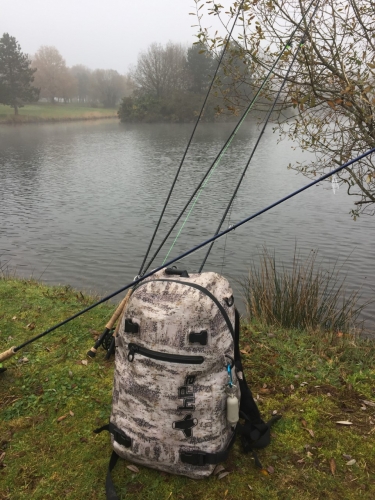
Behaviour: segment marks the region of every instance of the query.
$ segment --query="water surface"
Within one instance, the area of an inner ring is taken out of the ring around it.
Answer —
[[[103,294],[114,291],[130,281],[137,275],[152,233],[181,158],[193,125],[126,125],[111,120],[102,122],[0,127],[0,262],[9,266],[23,276],[33,276],[50,284],[69,284],[82,290],[90,290]],[[328,269],[338,260],[347,279],[348,291],[361,289],[364,298],[375,297],[374,249],[375,245],[375,218],[361,217],[355,222],[349,216],[353,201],[342,188],[334,194],[329,181],[299,195],[247,224],[216,243],[204,269],[222,273],[232,280],[242,278],[265,245],[289,267],[296,243],[305,258],[311,251],[319,250],[318,258]],[[307,179],[286,168],[289,162],[304,160],[307,156],[293,149],[288,140],[278,144],[271,127],[265,134],[252,162],[224,227],[234,223],[307,183]],[[213,234],[232,193],[258,134],[257,125],[246,123],[203,191],[170,254],[174,257]],[[201,125],[188,155],[157,237],[159,243],[231,131],[231,125]],[[183,266],[192,272],[198,269],[204,254],[203,250],[184,260]],[[176,229],[151,267],[161,265],[177,233]],[[375,315],[371,307],[364,316],[370,328],[375,329]],[[239,287],[235,284],[236,296],[240,295]]]

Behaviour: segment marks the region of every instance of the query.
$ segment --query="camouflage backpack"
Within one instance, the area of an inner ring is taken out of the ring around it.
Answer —
[[[217,464],[227,458],[237,432],[241,434],[244,452],[264,447],[270,442],[270,425],[263,422],[245,379],[241,363],[239,348],[239,316],[234,304],[233,293],[227,280],[218,274],[211,272],[190,275],[185,271],[170,268],[159,272],[135,286],[122,319],[116,340],[115,369],[112,410],[109,424],[95,431],[110,430],[113,449],[106,481],[107,499],[117,499],[110,474],[119,456],[135,463],[172,473],[197,478],[209,476]],[[245,420],[242,425],[238,418]]]

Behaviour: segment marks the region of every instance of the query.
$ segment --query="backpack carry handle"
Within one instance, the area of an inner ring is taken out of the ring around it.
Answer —
[[[178,276],[189,278],[189,275],[187,271],[185,270],[179,270],[175,267],[165,268],[165,274],[170,275],[180,275]]]

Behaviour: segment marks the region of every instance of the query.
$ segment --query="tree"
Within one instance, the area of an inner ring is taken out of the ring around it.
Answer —
[[[31,102],[38,99],[39,91],[33,85],[35,69],[31,68],[31,62],[26,54],[21,53],[21,48],[14,37],[11,37],[8,33],[4,33],[0,41],[0,103],[13,107],[16,115],[18,115],[18,109],[23,106],[25,102]]]
[[[244,0],[232,44],[235,48],[232,52],[233,59],[247,65],[250,69],[251,80],[246,81],[249,86],[259,87],[264,77],[302,18],[306,16],[291,45],[282,57],[263,93],[264,98],[271,100],[278,89],[316,6],[318,7],[310,25],[295,65],[290,74],[283,92],[277,122],[280,138],[289,137],[302,149],[314,153],[315,160],[288,166],[310,177],[324,173],[375,146],[375,3],[371,0],[349,0],[344,4],[339,0],[323,0],[307,11],[307,6],[311,3],[298,0]],[[369,156],[338,174],[340,182],[346,185],[348,194],[355,196],[355,208],[351,211],[354,218],[361,213],[375,214],[375,163],[373,157]],[[220,35],[211,34],[209,29],[204,26],[204,10],[199,10],[204,0],[196,0],[199,25],[198,40],[209,47],[211,53],[218,53],[228,35],[227,29]],[[206,12],[218,16],[223,26],[228,26],[228,17],[233,19],[241,2],[235,0],[228,10],[211,1]],[[241,96],[233,84],[231,98]]]
[[[168,42],[165,47],[156,43],[151,44],[146,52],[141,53],[138,58],[137,65],[133,74],[133,78],[139,92],[142,93],[152,95],[158,98],[164,97],[175,90],[180,90],[186,88],[187,84],[186,71],[186,50],[179,44],[175,44]]]
[[[189,77],[189,90],[198,93],[205,93],[207,90],[217,65],[210,52],[206,51],[204,46],[199,45],[193,45],[187,50],[186,64]]]
[[[115,70],[106,70],[98,69],[93,72],[92,79],[92,92],[93,98],[101,103],[105,107],[114,108],[119,102],[125,91],[125,82],[124,77]]]
[[[35,55],[32,62],[37,71],[35,80],[40,89],[40,96],[50,99],[53,104],[56,98],[65,98],[69,93],[69,89],[72,85],[71,75],[70,75],[64,59],[56,48],[52,46],[42,46]]]
[[[80,103],[84,103],[89,100],[92,88],[92,71],[84,65],[74,65],[70,70],[72,76],[76,79],[77,85],[77,93],[78,99]]]

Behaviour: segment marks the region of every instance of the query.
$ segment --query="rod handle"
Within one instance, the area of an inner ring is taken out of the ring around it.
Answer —
[[[108,330],[111,330],[119,317],[123,309],[129,298],[131,293],[131,289],[130,289],[127,294],[120,303],[117,308],[115,312],[109,321],[105,326]]]
[[[105,337],[110,330],[107,328],[105,328],[103,332],[99,337],[92,348],[87,352],[87,356],[94,358],[96,355],[97,350],[102,344]]]
[[[15,355],[16,351],[15,352],[16,346],[14,346],[0,354],[0,362],[4,361],[5,360],[10,358]]]

